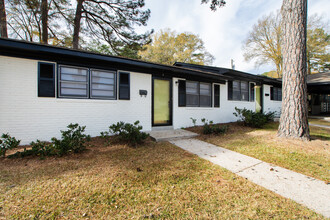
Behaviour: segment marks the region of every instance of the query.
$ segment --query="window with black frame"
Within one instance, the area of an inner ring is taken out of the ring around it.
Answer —
[[[73,67],[65,66],[60,66],[59,71],[59,96],[62,97],[75,97],[88,98],[88,69],[86,68]]]
[[[98,70],[93,70],[95,69],[91,70],[91,98],[98,98],[111,99],[115,99],[116,92],[115,91],[115,82],[116,72],[112,71]]]
[[[212,84],[208,83],[192,81],[179,80],[178,85],[179,83],[179,98],[178,103],[179,107],[187,106],[188,107],[212,107]]]
[[[274,101],[282,101],[282,88],[278,87],[271,87],[270,90],[270,99]]]
[[[211,88],[211,84],[209,83],[200,83],[200,106],[203,107],[211,107],[211,90],[212,92]]]
[[[227,83],[228,87],[228,100],[239,101],[249,101],[249,92],[250,94],[249,87],[249,83],[246,81],[242,81],[236,80],[234,81],[230,81]]]
[[[199,84],[198,82],[186,81],[186,106],[194,106],[198,107],[199,105]]]
[[[68,98],[83,98],[90,99],[88,98],[97,99],[116,99],[116,71],[95,69],[91,69],[82,67],[69,66],[59,65],[58,93],[59,97]]]

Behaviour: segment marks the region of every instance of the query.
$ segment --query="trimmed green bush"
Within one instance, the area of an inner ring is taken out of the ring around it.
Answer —
[[[20,142],[20,140],[18,140],[14,137],[12,137],[7,133],[2,135],[0,139],[0,155],[4,157],[5,157],[6,151],[11,149],[16,148],[19,146]]]
[[[56,154],[60,156],[61,156],[68,153],[68,152],[72,152],[77,153],[82,151],[86,149],[85,142],[90,139],[90,135],[83,134],[85,130],[86,126],[79,126],[79,124],[72,124],[72,123],[66,127],[69,129],[65,131],[61,131],[62,135],[61,139],[52,138],[52,142],[54,146]]]
[[[21,152],[17,152],[9,157],[13,158],[18,157],[35,156],[39,156],[42,158],[45,156],[55,156],[53,155],[62,156],[71,152],[76,153],[80,152],[86,149],[85,142],[89,140],[91,136],[83,134],[85,130],[85,126],[80,126],[77,124],[72,124],[72,123],[67,126],[68,130],[65,131],[61,131],[62,135],[61,139],[52,138],[52,142],[46,142],[38,140],[35,142],[31,142],[30,144],[32,148],[27,150],[25,149]]]
[[[233,113],[235,116],[239,118],[238,121],[243,122],[244,125],[247,126],[251,127],[260,128],[264,126],[267,123],[273,120],[275,112],[269,112],[265,114],[261,112],[254,112],[245,108],[244,109],[240,109],[236,107],[235,108],[236,112]]]
[[[125,123],[121,121],[122,122],[117,122],[116,124],[112,124],[109,128],[110,133],[118,136],[120,140],[127,142],[131,145],[136,146],[137,144],[141,144],[145,141],[144,140],[148,138],[149,134],[140,131],[144,128],[138,124],[141,122],[137,121],[133,123],[135,124]]]
[[[221,126],[219,125],[215,125],[214,126],[213,121],[207,122],[209,121],[204,118],[200,120],[204,123],[203,128],[203,134],[219,134],[226,133],[228,129],[228,126],[226,125]]]

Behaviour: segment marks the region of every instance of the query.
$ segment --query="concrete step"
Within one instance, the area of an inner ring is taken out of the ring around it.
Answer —
[[[194,137],[198,136],[198,134],[185,130],[179,129],[173,130],[155,130],[148,132],[150,134],[151,138],[158,142],[161,141],[167,141],[179,139],[185,139]]]
[[[173,126],[154,126],[156,127],[152,127],[152,131],[157,131],[170,130],[174,130]]]

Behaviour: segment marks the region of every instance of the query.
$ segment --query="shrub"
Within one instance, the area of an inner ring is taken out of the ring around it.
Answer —
[[[228,128],[228,126],[224,125],[225,126],[215,125],[214,126],[213,121],[207,122],[209,121],[204,118],[200,120],[204,123],[203,128],[203,134],[221,134],[227,132]]]
[[[34,156],[39,156],[42,158],[45,156],[53,156],[55,155],[62,156],[70,152],[78,153],[86,149],[85,144],[86,140],[90,140],[90,136],[82,133],[85,131],[85,126],[80,126],[77,124],[72,124],[72,123],[67,126],[68,130],[64,131],[61,131],[62,135],[61,139],[56,139],[54,136],[51,143],[38,140],[35,142],[31,142],[30,144],[32,148],[27,150],[25,149],[21,152],[17,152],[9,157],[13,158],[17,157]]]
[[[19,143],[20,145],[20,140],[18,140],[14,137],[11,137],[8,133],[6,134],[2,134],[1,138],[0,139],[0,156],[1,154],[4,158],[5,157],[6,151],[14,148],[18,147]]]
[[[117,123],[110,126],[109,129],[110,133],[111,133],[118,136],[120,140],[128,142],[132,145],[140,144],[144,142],[144,140],[150,135],[141,131],[143,127],[138,124],[141,122],[137,121],[133,123],[135,124],[125,123],[121,121],[122,122],[117,122]]]
[[[82,151],[86,149],[85,142],[90,139],[90,136],[82,133],[85,131],[86,126],[79,126],[79,124],[72,124],[72,123],[67,126],[68,130],[64,131],[61,131],[62,135],[61,139],[57,139],[54,137],[52,138],[52,142],[54,146],[54,151],[55,151],[57,155],[61,156],[68,153],[68,152],[72,152],[77,153]]]
[[[104,141],[104,146],[109,146],[111,142],[110,137],[110,135],[111,137],[110,132],[104,131],[105,132],[100,132],[100,136]]]
[[[191,117],[190,118],[192,121],[194,128],[196,125],[197,119],[195,119]]]
[[[239,118],[238,121],[241,121],[246,126],[252,127],[259,128],[263,127],[265,124],[273,120],[275,112],[270,112],[265,114],[261,112],[254,112],[245,108],[244,109],[240,109],[236,107],[235,108],[236,112],[233,113],[235,116]]]

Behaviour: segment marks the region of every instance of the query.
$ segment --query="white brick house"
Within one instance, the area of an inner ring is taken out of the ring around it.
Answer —
[[[191,118],[196,118],[199,124],[201,118],[212,120],[216,123],[236,121],[233,113],[235,107],[257,110],[262,107],[262,111],[280,111],[281,103],[280,90],[281,82],[276,80],[227,69],[178,63],[173,66],[169,66],[129,59],[43,45],[7,39],[0,39],[0,133],[9,133],[17,138],[22,140],[21,144],[26,144],[37,139],[48,140],[52,137],[59,137],[61,131],[70,123],[78,123],[86,126],[86,133],[95,136],[108,129],[108,126],[119,121],[132,123],[138,119],[146,132],[157,126],[170,126],[175,129],[192,125]]]

